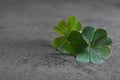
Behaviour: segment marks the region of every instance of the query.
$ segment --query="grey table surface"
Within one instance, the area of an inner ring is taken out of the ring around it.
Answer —
[[[0,0],[0,80],[120,80],[120,1],[118,0]],[[77,16],[80,21],[82,22],[84,27],[88,25],[93,25],[97,28],[106,28],[108,32],[108,34],[113,40],[113,44],[111,45],[112,51],[112,56],[101,64],[97,65],[91,64],[85,64],[78,62],[76,62],[73,56],[71,56],[63,55],[57,52],[51,45],[52,40],[56,37],[57,37],[56,33],[53,30],[53,25],[54,27],[57,23],[57,22],[63,19],[67,19],[67,18],[72,15],[73,15]]]

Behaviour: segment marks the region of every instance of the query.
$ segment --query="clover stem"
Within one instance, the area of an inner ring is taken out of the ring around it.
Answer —
[[[88,47],[90,48],[91,46],[89,43]]]

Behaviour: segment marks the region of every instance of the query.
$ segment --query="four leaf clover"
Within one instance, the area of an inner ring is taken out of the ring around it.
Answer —
[[[76,60],[84,63],[88,63],[90,62],[95,64],[99,64],[99,63],[103,62],[103,60],[108,58],[111,54],[111,48],[110,50],[109,46],[112,42],[111,38],[107,37],[107,31],[104,29],[96,29],[92,26],[88,26],[83,29],[81,33],[80,31],[82,27],[81,23],[77,21],[76,17],[75,16],[71,16],[71,18],[70,16],[67,22],[63,20],[64,21],[60,21],[56,27],[54,27],[54,29],[60,36],[61,34],[61,36],[55,39],[54,39],[53,43],[53,47],[54,47],[59,51],[63,53],[68,53],[68,54],[76,56]]]
[[[76,56],[76,60],[82,62],[86,63],[91,62],[97,64],[101,63],[104,60],[102,59],[106,59],[111,55],[111,51],[109,47],[108,47],[112,42],[112,41],[108,36],[107,38],[107,34],[106,30],[102,29],[99,29],[95,30],[94,27],[90,26],[89,26],[85,28],[84,28],[82,33],[76,32],[78,31],[73,31],[69,34],[68,39],[70,43],[69,44],[67,48],[67,51],[68,49],[69,53],[77,55]]]

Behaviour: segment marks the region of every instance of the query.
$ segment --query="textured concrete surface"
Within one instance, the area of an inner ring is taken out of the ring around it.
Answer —
[[[8,0],[0,0],[0,80],[120,80],[120,1],[118,0],[42,0]],[[111,47],[113,51],[113,52],[112,56],[103,63],[98,65],[89,64],[85,64],[78,62],[75,61],[74,57],[66,55],[63,55],[55,51],[55,50],[51,45],[52,40],[57,36],[53,30],[53,26],[57,24],[57,22],[61,20],[62,19],[66,19],[71,15],[76,15],[78,18],[84,25],[85,26],[90,24],[96,26],[96,28],[102,27],[107,29],[110,37],[112,37],[113,41],[113,43]]]

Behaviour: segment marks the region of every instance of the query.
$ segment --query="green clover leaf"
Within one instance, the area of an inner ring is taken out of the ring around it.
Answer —
[[[54,27],[55,32],[60,35],[61,35],[61,36],[55,39],[54,40],[52,44],[53,46],[54,47],[59,51],[63,53],[66,53],[66,46],[68,45],[68,41],[67,38],[70,32],[73,31],[80,31],[82,27],[82,24],[79,22],[78,22],[76,17],[74,16],[70,16],[72,17],[69,17],[67,21],[63,20],[59,22],[57,26]]]
[[[112,42],[111,38],[107,37],[107,33],[106,30],[102,29],[99,29],[95,30],[94,27],[90,26],[89,26],[85,28],[84,28],[82,32],[83,33],[81,33],[77,31],[71,31],[68,37],[69,44],[67,46],[67,51],[71,54],[76,55],[76,60],[82,62],[86,63],[91,62],[95,64],[98,64],[102,62],[103,60],[108,58],[111,54],[111,49],[108,47]]]
[[[77,31],[73,31],[69,34],[68,38],[69,44],[67,46],[67,50],[70,54],[75,55],[77,54],[82,50],[88,46],[84,39],[83,38],[81,33]]]

